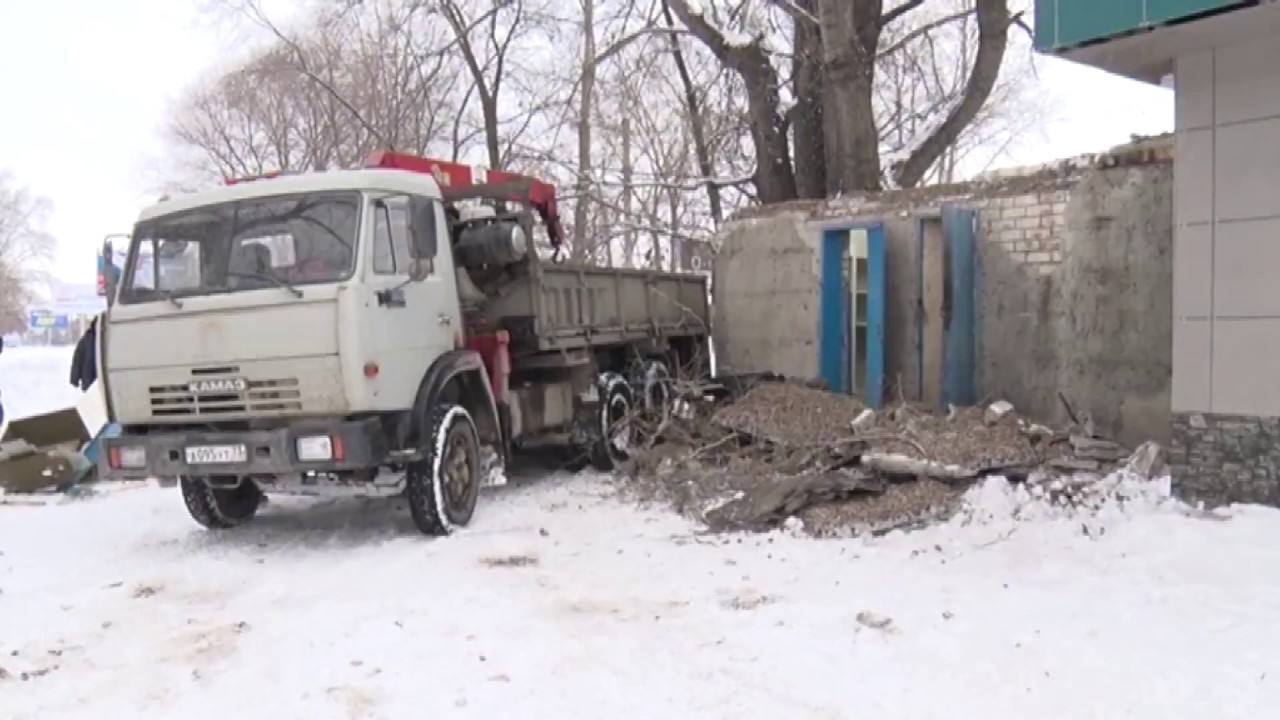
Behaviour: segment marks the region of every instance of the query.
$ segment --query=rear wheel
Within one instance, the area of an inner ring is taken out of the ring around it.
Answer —
[[[254,518],[265,496],[253,480],[245,479],[236,487],[213,487],[204,478],[190,477],[181,477],[180,484],[184,502],[192,518],[203,527],[210,529],[227,529],[244,523]]]
[[[645,412],[660,419],[668,409],[674,398],[675,392],[674,382],[668,365],[664,360],[652,358],[645,361],[642,367],[642,375],[640,379]]]
[[[433,410],[426,421],[421,439],[422,459],[409,465],[406,492],[415,526],[425,535],[443,536],[469,523],[476,507],[482,475],[478,436],[473,420],[465,408],[456,404],[441,404]]]
[[[596,429],[597,436],[590,449],[590,462],[598,470],[604,472],[612,471],[629,460],[637,442],[636,424],[633,416],[635,411],[634,394],[630,385],[622,375],[610,372],[602,374],[598,380],[599,396],[598,425]]]
[[[645,361],[642,367],[642,375],[639,381],[643,403],[644,419],[641,441],[648,444],[656,444],[660,442],[664,422],[669,421],[673,408],[676,390],[669,366],[664,360],[652,358]]]

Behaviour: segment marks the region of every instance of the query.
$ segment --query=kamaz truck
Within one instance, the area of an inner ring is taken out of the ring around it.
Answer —
[[[110,416],[122,427],[119,436],[105,440],[98,470],[105,479],[155,479],[178,486],[191,517],[207,528],[229,528],[251,520],[268,494],[404,496],[418,530],[443,535],[471,521],[484,476],[503,470],[518,449],[547,444],[580,453],[602,471],[626,461],[637,439],[637,416],[658,412],[671,400],[675,368],[706,370],[709,298],[704,276],[565,263],[554,187],[531,177],[381,151],[360,169],[235,180],[215,189],[162,201],[142,212],[131,234],[124,266],[100,331],[97,356]]]

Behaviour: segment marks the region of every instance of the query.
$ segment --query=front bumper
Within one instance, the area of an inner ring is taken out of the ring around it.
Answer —
[[[104,440],[98,462],[100,478],[115,480],[157,478],[162,480],[183,477],[233,476],[237,477],[290,475],[309,472],[328,473],[365,470],[379,467],[387,462],[389,451],[381,423],[375,419],[350,421],[339,420],[318,422],[314,421],[278,429],[218,432],[193,431],[155,432],[146,434],[128,433]],[[297,439],[326,435],[342,447],[342,458],[310,462],[298,459]],[[234,446],[243,445],[246,450],[244,462],[187,463],[186,448],[199,446]],[[113,467],[112,460],[118,455],[112,449],[139,448],[145,449],[145,463],[137,467]]]

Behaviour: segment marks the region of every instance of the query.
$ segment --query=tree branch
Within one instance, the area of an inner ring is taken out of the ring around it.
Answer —
[[[898,185],[911,188],[919,183],[927,171],[981,111],[995,85],[1007,46],[1009,29],[1013,20],[1008,9],[1007,0],[977,0],[978,36],[978,51],[962,96],[943,121],[909,156],[904,163],[892,171]]]
[[[812,13],[798,5],[794,0],[769,0],[770,3],[780,8],[794,19],[807,21],[819,25],[819,19]]]
[[[976,8],[969,8],[964,10],[952,13],[916,27],[877,54],[877,59],[888,57],[906,46],[911,42],[929,33],[934,30],[953,22],[960,20],[972,15],[976,12]]]
[[[666,4],[722,64],[738,73],[746,85],[753,141],[757,155],[756,185],[763,202],[770,203],[796,199],[796,186],[788,139],[781,131],[779,77],[758,37],[746,45],[730,44],[722,32],[707,21],[700,10],[694,13],[687,0],[665,0]]]
[[[297,42],[287,36],[274,25],[254,0],[247,0],[245,6],[246,12],[253,20],[266,28],[280,41],[289,47],[296,57],[298,70],[310,80],[318,85],[328,93],[348,111],[364,128],[382,144],[393,150],[362,114],[330,84],[312,71],[306,60],[306,53]]]
[[[880,27],[883,28],[904,16],[911,11],[916,9],[923,5],[925,0],[908,0],[901,5],[883,14],[880,21]]]

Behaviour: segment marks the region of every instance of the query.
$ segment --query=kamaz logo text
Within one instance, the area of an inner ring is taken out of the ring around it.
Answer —
[[[222,378],[220,379],[209,379],[192,381],[188,386],[189,392],[193,394],[239,394],[247,390],[248,386],[247,380],[243,378]]]

